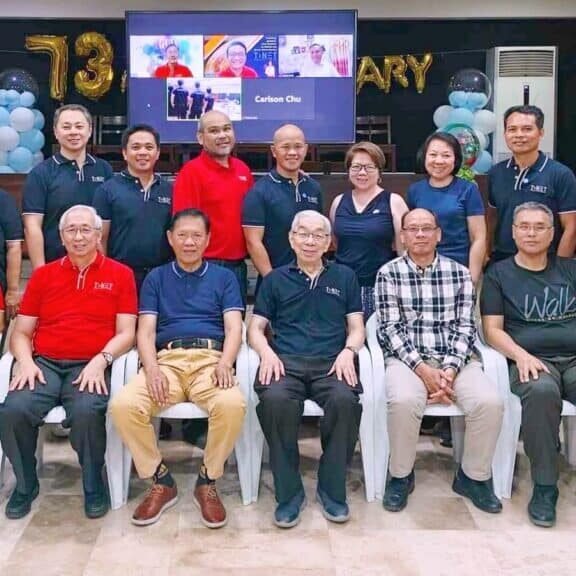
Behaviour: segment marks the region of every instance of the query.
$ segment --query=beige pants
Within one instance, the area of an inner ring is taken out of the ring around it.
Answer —
[[[158,352],[158,363],[169,384],[169,405],[190,401],[209,414],[208,438],[204,452],[204,462],[209,477],[215,479],[222,476],[224,465],[233,448],[242,426],[246,408],[245,400],[237,385],[228,389],[221,389],[214,384],[211,378],[222,352],[203,349],[173,349]],[[151,418],[168,406],[160,406],[154,402],[147,389],[145,373],[143,369],[110,401],[110,409],[115,426],[131,453],[138,473],[141,478],[148,478],[152,476],[162,460]]]
[[[486,480],[491,477],[491,464],[503,417],[503,404],[498,394],[496,385],[489,380],[478,361],[472,359],[460,372],[456,378],[454,385],[456,397],[455,404],[465,413],[465,434],[462,467],[465,474],[476,481]],[[390,458],[389,469],[392,476],[401,478],[407,476],[413,470],[421,422],[427,399],[427,392],[423,382],[408,366],[396,359],[386,359],[386,385],[388,409],[388,418],[387,422],[390,446]]]

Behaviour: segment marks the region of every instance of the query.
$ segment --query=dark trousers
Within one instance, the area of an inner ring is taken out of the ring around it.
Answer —
[[[147,275],[153,268],[147,267],[149,268],[132,268],[136,284],[137,293],[138,299],[139,297],[141,288],[144,280]]]
[[[36,383],[33,392],[28,388],[22,390],[9,392],[4,402],[0,407],[0,438],[5,453],[12,464],[17,481],[16,488],[20,493],[29,494],[37,483],[36,467],[37,463],[35,455],[39,428],[43,423],[44,418],[53,407],[63,405],[67,416],[64,425],[71,428],[70,437],[71,445],[78,455],[79,461],[82,467],[84,491],[88,493],[96,492],[102,489],[102,470],[104,463],[106,444],[106,431],[105,420],[108,400],[108,396],[79,391],[72,383],[87,363],[83,361],[56,361],[37,356],[35,361],[44,374],[46,384]],[[106,377],[108,388],[111,374],[107,369]]]
[[[355,388],[350,387],[343,381],[339,381],[334,375],[326,376],[334,361],[308,357],[282,355],[281,359],[284,365],[286,375],[266,386],[261,385],[257,379],[254,386],[260,401],[257,407],[259,420],[270,449],[270,463],[274,478],[276,501],[282,505],[296,495],[303,487],[299,469],[298,435],[305,399],[312,399],[323,409],[324,415],[320,421],[321,444],[323,451],[319,466],[318,483],[321,489],[338,502],[346,502],[346,469],[352,458],[357,440],[362,408],[357,395],[362,391],[360,384]]]
[[[532,479],[535,484],[548,485],[556,485],[559,477],[558,462],[559,428],[561,420],[562,398],[576,404],[576,358],[564,358],[554,357],[548,358],[538,357],[549,368],[550,374],[542,371],[536,380],[531,379],[524,383],[520,382],[516,364],[510,364],[510,384],[512,392],[520,398],[522,405],[522,430],[525,452],[530,459]]]
[[[247,266],[245,260],[231,260],[211,259],[207,259],[207,261],[224,267],[232,271],[235,275],[239,283],[243,303],[246,308],[248,283],[247,274]]]

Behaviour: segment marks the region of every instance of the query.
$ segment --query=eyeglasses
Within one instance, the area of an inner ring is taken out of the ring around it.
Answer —
[[[352,173],[360,173],[363,169],[367,174],[371,174],[377,171],[378,171],[378,167],[376,165],[370,164],[356,164],[356,163],[350,165],[349,170]]]
[[[79,232],[82,237],[87,237],[91,235],[97,228],[86,226],[79,227],[68,227],[63,229],[64,234],[71,237],[75,237]]]
[[[404,231],[414,235],[420,232],[425,235],[430,235],[434,233],[437,229],[437,227],[429,226],[410,226],[402,228]]]
[[[546,226],[542,224],[531,225],[529,224],[522,224],[518,225],[514,224],[513,226],[517,229],[522,233],[528,233],[532,231],[536,234],[541,234],[552,228],[552,226]]]
[[[304,242],[310,239],[315,243],[320,243],[330,236],[329,234],[310,233],[304,232],[293,232],[294,236],[300,241]]]

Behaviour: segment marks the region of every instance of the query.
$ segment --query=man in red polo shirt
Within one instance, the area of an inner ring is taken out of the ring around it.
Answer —
[[[106,444],[105,416],[107,407],[111,365],[114,359],[132,347],[135,335],[137,300],[133,273],[128,267],[104,256],[97,251],[101,236],[102,221],[91,206],[75,205],[63,213],[59,225],[60,233],[67,255],[35,270],[28,284],[22,300],[11,340],[11,350],[17,362],[4,404],[0,406],[0,438],[5,452],[12,464],[16,478],[16,486],[6,506],[6,517],[15,519],[26,516],[39,491],[35,454],[39,427],[47,414],[54,406],[63,405],[67,416],[65,425],[71,428],[70,439],[82,467],[86,517],[97,518],[107,513],[109,503],[102,477]]]
[[[211,223],[211,238],[204,257],[209,261],[227,267],[235,273],[240,285],[244,305],[246,304],[247,272],[245,260],[247,252],[241,221],[242,206],[244,197],[253,184],[253,178],[247,165],[236,157],[231,156],[235,141],[235,137],[232,123],[228,116],[218,111],[212,110],[201,117],[198,124],[197,138],[203,149],[200,155],[185,164],[176,178],[173,195],[172,210],[173,214],[188,208],[197,208],[207,215]]]
[[[165,57],[166,63],[157,67],[154,73],[154,78],[192,77],[194,75],[188,67],[178,62],[179,52],[179,47],[175,44],[169,44],[165,50]]]

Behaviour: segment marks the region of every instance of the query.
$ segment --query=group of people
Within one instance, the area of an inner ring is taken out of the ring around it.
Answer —
[[[112,362],[137,342],[142,369],[110,402],[109,412],[142,478],[152,478],[152,485],[131,518],[136,525],[152,524],[179,499],[176,483],[159,450],[151,418],[171,404],[190,400],[208,412],[208,437],[193,496],[204,524],[214,529],[227,523],[227,514],[215,486],[242,427],[246,406],[234,373],[246,307],[248,254],[259,274],[255,305],[247,330],[248,341],[261,359],[254,387],[259,399],[257,414],[269,447],[276,499],[275,525],[286,528],[297,525],[306,500],[299,469],[298,431],[305,399],[312,398],[325,411],[320,423],[322,448],[316,496],[324,516],[335,523],[349,520],[345,474],[356,444],[362,409],[357,357],[365,338],[365,320],[375,312],[378,337],[385,355],[390,464],[383,504],[388,511],[403,510],[415,485],[414,464],[420,424],[426,403],[456,403],[466,415],[464,456],[452,488],[485,512],[496,513],[502,509],[491,483],[491,463],[503,416],[503,400],[484,373],[476,349],[475,293],[480,286],[483,330],[488,343],[509,358],[511,390],[521,398],[524,446],[531,463],[534,488],[527,512],[536,525],[555,524],[558,476],[557,447],[562,397],[576,402],[574,345],[576,181],[570,169],[538,152],[543,129],[542,111],[532,106],[513,107],[504,116],[505,136],[513,156],[490,173],[489,222],[497,224],[487,232],[483,201],[476,186],[457,177],[462,159],[459,143],[448,134],[435,133],[424,142],[420,160],[428,177],[411,186],[405,198],[385,191],[380,180],[386,162],[380,148],[367,141],[351,146],[345,160],[352,189],[335,198],[326,218],[319,183],[301,170],[308,147],[302,129],[289,123],[276,130],[271,148],[277,166],[255,182],[248,166],[232,154],[235,143],[233,124],[225,114],[212,110],[200,116],[197,137],[203,152],[182,167],[173,186],[153,171],[160,152],[159,136],[151,125],[130,126],[121,137],[126,169],[114,176],[109,165],[85,152],[92,125],[88,110],[71,104],[57,110],[53,127],[61,151],[35,168],[27,177],[23,198],[24,233],[34,271],[20,303],[18,292],[22,231],[16,206],[5,193],[0,198],[8,207],[0,224],[6,243],[4,261],[7,316],[17,314],[10,346],[16,362],[8,396],[0,409],[0,441],[15,470],[16,486],[5,508],[9,519],[26,516],[38,492],[35,451],[39,425],[52,406],[63,404],[82,471],[86,515],[93,519],[108,512],[108,500],[102,474],[106,441],[105,420]],[[334,262],[324,258],[333,247]],[[484,274],[487,253],[492,259]]]
[[[185,85],[183,80],[178,80],[176,86],[169,88],[169,98],[170,108],[168,116],[175,116],[179,119],[199,119],[201,115],[213,109],[215,102],[215,97],[210,86],[205,89],[207,90],[203,90],[200,82],[194,82],[194,90],[189,90]]]

